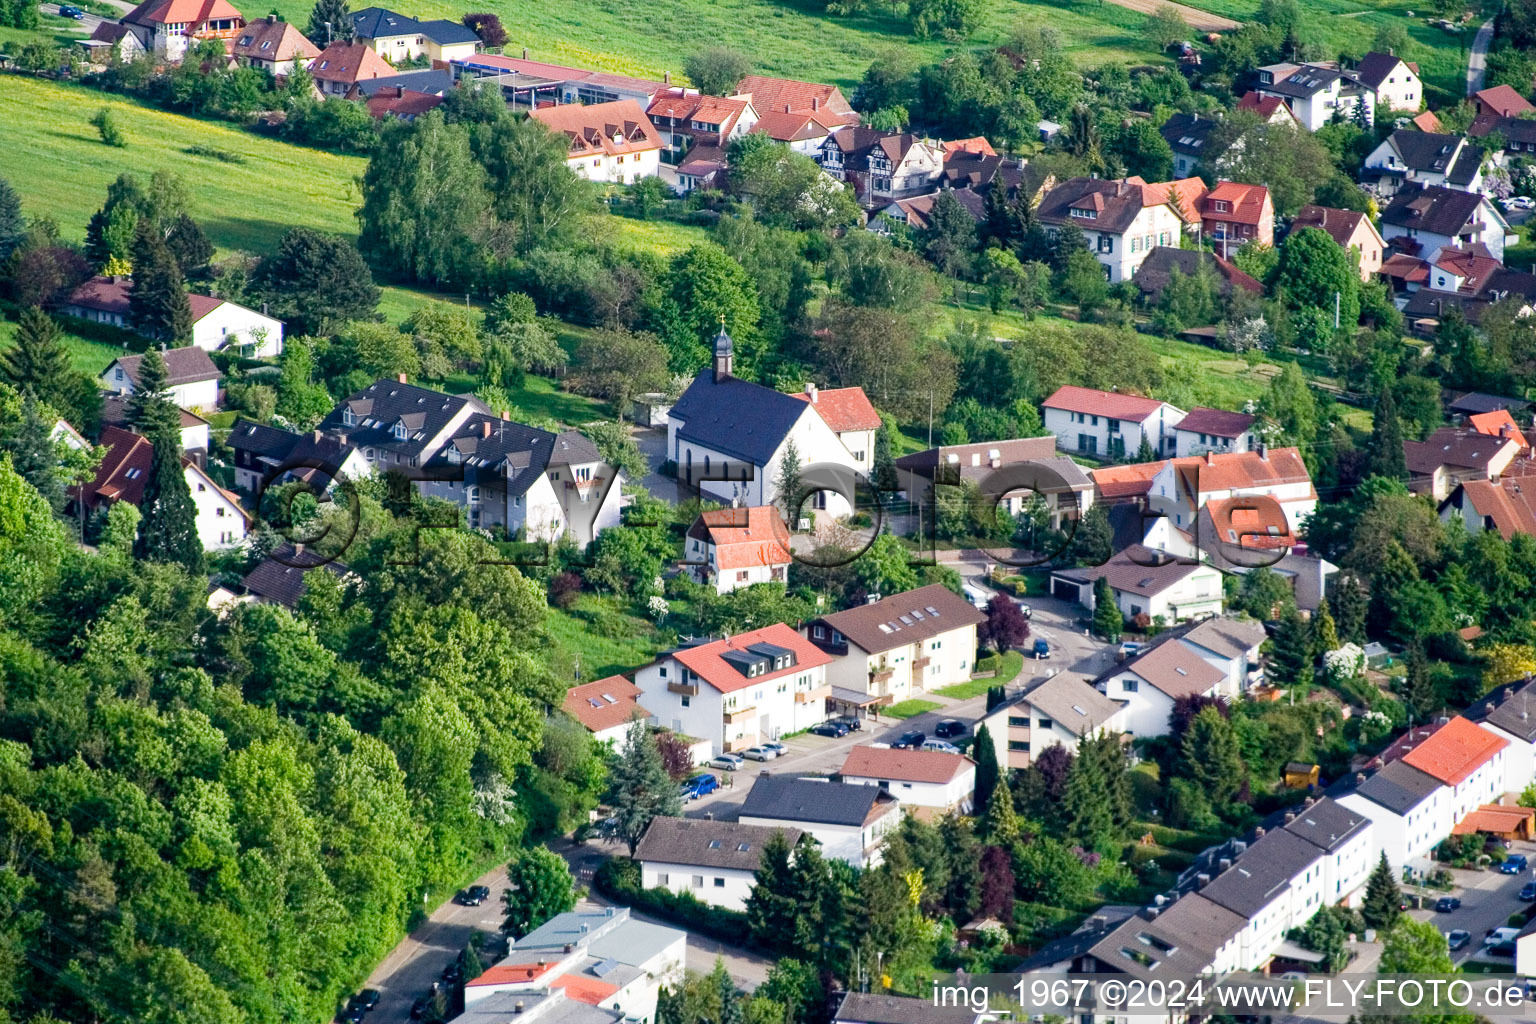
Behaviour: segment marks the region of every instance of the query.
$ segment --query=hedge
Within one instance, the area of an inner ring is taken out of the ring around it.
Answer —
[[[641,886],[641,869],[639,863],[626,858],[613,858],[604,863],[594,874],[593,887],[601,894],[617,903],[670,922],[691,931],[737,945],[750,945],[748,919],[744,913],[705,904],[690,893],[657,888],[647,889]]]

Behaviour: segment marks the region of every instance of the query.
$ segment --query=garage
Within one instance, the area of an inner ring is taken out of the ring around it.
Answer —
[[[1057,577],[1051,577],[1051,595],[1056,598],[1073,602],[1081,602],[1081,590],[1079,584]]]

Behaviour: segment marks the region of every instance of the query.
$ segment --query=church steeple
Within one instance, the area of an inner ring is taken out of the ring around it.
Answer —
[[[717,382],[732,376],[733,341],[725,329],[725,318],[722,314],[720,318],[721,325],[720,330],[714,340],[713,346],[714,358],[714,377]]]

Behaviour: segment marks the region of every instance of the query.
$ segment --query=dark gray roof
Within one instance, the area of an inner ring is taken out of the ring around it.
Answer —
[[[166,368],[166,383],[168,387],[209,380],[217,380],[222,376],[206,351],[194,345],[161,351],[161,356]],[[115,364],[122,369],[134,385],[138,386],[139,370],[145,355],[128,355],[114,360]]]
[[[526,1024],[618,1024],[623,1018],[622,1012],[598,1007],[567,996],[563,987],[545,990],[516,990],[498,991],[469,1003],[461,1014],[454,1018],[455,1024],[504,1024],[511,1019]]]
[[[877,804],[895,805],[896,801],[877,787],[826,781],[765,775],[757,778],[738,812],[741,817],[755,817],[786,821],[852,826],[861,826],[866,823]]]
[[[964,1006],[935,1006],[933,1000],[875,993],[852,992],[846,995],[832,1018],[834,1024],[973,1024],[980,1011]]]
[[[767,466],[795,423],[811,406],[806,402],[766,387],[731,376],[717,382],[711,368],[699,373],[671,409],[671,415],[685,422],[677,430],[677,436],[758,466]]]
[[[781,832],[793,847],[804,834],[798,829],[751,825],[702,819],[659,817],[652,821],[636,850],[635,859],[642,862],[665,863],[755,872],[759,866],[763,848],[777,834]]]
[[[472,396],[455,396],[399,381],[382,379],[341,401],[318,427],[324,432],[343,436],[355,447],[372,447],[410,457],[419,456],[430,442],[467,404],[486,412]],[[396,423],[404,424],[406,437],[398,438],[391,432]],[[356,421],[350,426],[345,422],[344,412],[350,409]]]
[[[1410,229],[1453,237],[1466,228],[1483,202],[1483,197],[1478,194],[1432,185],[1414,188],[1409,185],[1398,191],[1381,215],[1381,223],[1388,228]],[[1390,235],[1390,231],[1384,230],[1383,235]]]
[[[1355,792],[1399,815],[1404,815],[1436,791],[1442,784],[1438,779],[1400,760],[1390,763],[1357,786]]]
[[[1217,119],[1196,114],[1176,113],[1168,118],[1160,130],[1162,135],[1174,152],[1196,157],[1203,157],[1203,149],[1211,133],[1221,122]]]
[[[1394,55],[1373,51],[1365,55],[1352,71],[1353,76],[1377,91],[1402,61]]]
[[[1370,820],[1329,798],[1325,797],[1310,806],[1296,809],[1296,817],[1284,825],[1285,829],[1304,839],[1324,852],[1335,852],[1370,826]]]
[[[593,442],[578,431],[570,430],[557,434],[550,459],[551,465],[570,465],[601,461],[601,456]]]
[[[1296,876],[1321,856],[1320,850],[1312,843],[1290,832],[1280,830],[1265,835],[1239,856],[1233,866],[1199,890],[1199,894],[1243,917],[1251,919],[1288,887]]]
[[[368,7],[350,14],[354,33],[358,38],[369,39],[409,34],[420,30],[420,22],[415,18],[378,7]]]
[[[1108,562],[1100,566],[1066,568],[1053,570],[1053,575],[1080,584],[1092,583],[1100,577],[1106,577],[1112,588],[1149,597],[1162,593],[1200,569],[1201,563],[1169,557],[1161,552],[1155,552],[1140,544],[1134,544],[1115,554]]]
[[[291,545],[284,545],[273,551],[273,555],[259,563],[244,577],[242,581],[247,592],[265,600],[294,609],[307,589],[306,574],[322,568],[341,579],[348,575],[350,569],[344,564],[336,561],[322,562],[318,556],[299,552]]]
[[[1422,132],[1417,130],[1398,129],[1389,138],[1407,168],[1418,171],[1440,173],[1456,184],[1467,185],[1474,179],[1484,156],[1483,148],[1464,142],[1461,135]]]
[[[1222,617],[1203,620],[1179,635],[1184,641],[1226,658],[1237,658],[1263,643],[1266,637],[1262,623],[1251,619],[1242,620]]]
[[[1095,910],[1083,924],[1070,935],[1048,943],[1015,967],[1017,973],[1028,973],[1064,963],[1069,963],[1086,953],[1104,937],[1107,932],[1117,927],[1136,914],[1139,908],[1134,906],[1114,905],[1104,905]]]
[[[480,41],[479,36],[472,30],[458,22],[440,19],[421,22],[419,28],[423,35],[442,45]]]
[[[557,438],[554,433],[481,413],[470,414],[455,432],[432,457],[426,468],[428,476],[440,479],[457,479],[461,474],[467,482],[472,482],[488,471],[505,479],[504,489],[510,494],[521,494],[549,465]]]
[[[1497,688],[1475,703],[1464,714],[1470,720],[1492,725],[1528,743],[1536,742],[1536,680],[1525,679]]]
[[[1507,409],[1513,413],[1526,411],[1531,408],[1532,403],[1523,399],[1500,396],[1476,392],[1468,392],[1459,395],[1450,402],[1448,407],[1451,411],[1465,413],[1479,413]]]
[[[1335,81],[1348,76],[1336,70],[1312,65],[1302,65],[1283,80],[1258,86],[1261,91],[1290,97],[1308,98],[1327,88]]]
[[[1107,970],[1142,978],[1192,976],[1210,967],[1215,952],[1247,925],[1238,914],[1199,894],[1188,894],[1164,907],[1145,910],[1127,920],[1093,946],[1089,954]]]
[[[1120,181],[1083,177],[1076,177],[1058,185],[1041,199],[1037,214],[1041,224],[1058,225],[1073,223],[1086,230],[1116,234],[1124,232],[1144,208],[1144,191],[1142,187]],[[1092,216],[1074,215],[1073,210],[1091,212]]]
[[[407,72],[370,79],[359,79],[354,86],[362,96],[367,98],[384,89],[402,88],[440,97],[453,90],[455,84],[450,70],[434,68]]]
[[[305,478],[316,472],[334,479],[354,450],[353,446],[319,430],[299,433],[257,423],[242,418],[237,420],[228,437],[228,443],[232,449],[248,452],[268,463],[268,475],[274,478],[279,472],[290,473]]]

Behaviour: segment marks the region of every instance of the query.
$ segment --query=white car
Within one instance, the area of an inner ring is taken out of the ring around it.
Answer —
[[[736,771],[743,767],[745,762],[741,756],[731,753],[722,753],[707,762],[707,767],[728,771]]]
[[[770,749],[765,745],[760,745],[745,749],[741,752],[741,756],[746,759],[763,762],[769,761],[779,756],[777,751]]]
[[[927,739],[921,745],[920,750],[955,754],[959,754],[961,750],[953,744],[942,740],[932,739]]]
[[[1536,209],[1536,199],[1524,196],[1515,196],[1504,200],[1502,204],[1505,209],[1514,210],[1529,210]]]
[[[759,745],[764,749],[772,752],[775,757],[781,757],[789,753],[789,748],[783,743],[776,741],[770,741]]]

